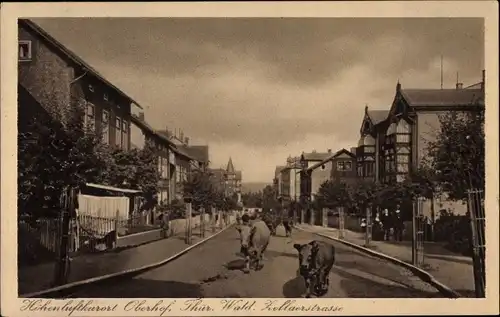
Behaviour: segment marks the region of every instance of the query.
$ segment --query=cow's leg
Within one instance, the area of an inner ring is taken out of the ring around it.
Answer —
[[[303,297],[308,298],[312,297],[311,296],[311,283],[310,278],[304,278],[305,284],[305,293]]]
[[[245,265],[243,271],[243,272],[247,274],[250,273],[250,258],[247,254],[247,256],[245,256]]]

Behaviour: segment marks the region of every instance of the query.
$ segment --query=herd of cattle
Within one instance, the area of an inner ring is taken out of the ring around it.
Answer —
[[[321,241],[314,240],[305,244],[294,244],[294,249],[297,250],[299,259],[298,270],[305,281],[306,291],[304,297],[309,298],[313,295],[318,296],[323,296],[327,293],[329,285],[329,274],[335,262],[335,250],[334,246]],[[284,219],[270,221],[262,217],[258,216],[249,221],[245,221],[240,218],[236,227],[240,235],[241,246],[240,250],[244,257],[245,261],[243,272],[249,274],[251,269],[257,271],[263,269],[263,256],[269,244],[272,235],[276,235],[276,229],[281,223],[284,226],[287,237],[291,236],[291,222]]]

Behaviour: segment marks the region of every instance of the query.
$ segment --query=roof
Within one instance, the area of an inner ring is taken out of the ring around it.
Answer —
[[[164,141],[170,145],[175,147],[175,146],[171,140],[170,140],[165,136],[157,131],[145,121],[140,119],[137,115],[133,114],[131,116],[131,122],[133,123],[143,130],[145,130],[150,133],[154,135]]]
[[[84,184],[88,187],[90,187],[102,189],[112,191],[128,193],[139,193],[142,191],[138,190],[128,189],[119,188],[111,186],[97,184],[89,183]]]
[[[343,153],[345,153],[349,155],[354,158],[355,156],[355,154],[354,154],[348,150],[347,150],[344,148],[340,150],[331,155],[322,161],[313,165],[307,169],[307,171],[311,171],[334,159],[336,157]]]
[[[367,113],[373,125],[376,125],[386,120],[388,116],[389,112],[388,110],[367,110]]]
[[[483,82],[480,82],[466,87],[463,89],[481,89],[481,88],[483,84]]]
[[[226,171],[229,173],[235,173],[235,171],[234,166],[232,162],[232,158],[230,156],[227,166]]]
[[[208,146],[202,145],[204,146],[183,146],[183,149],[193,157],[199,162],[208,163],[209,161],[209,150]]]
[[[107,79],[96,70],[78,56],[49,34],[34,22],[28,19],[18,19],[18,25],[24,28],[26,28],[35,33],[42,39],[50,44],[54,47],[62,54],[69,58],[72,62],[76,64],[97,78],[110,87],[114,89],[117,93],[126,98],[132,102],[136,104],[137,107],[142,108],[138,102],[133,99],[120,89],[107,80]]]
[[[476,102],[480,101],[480,104],[484,105],[484,92],[480,89],[401,89],[401,93],[410,106],[467,106],[472,105]]]
[[[313,152],[311,153],[303,153],[302,155],[305,161],[321,161],[330,156],[332,154],[328,152]]]
[[[241,171],[237,171],[235,172],[236,176],[237,181],[238,180],[242,180],[242,173]]]
[[[282,170],[286,167],[284,166],[276,166],[275,171],[275,178],[278,177],[279,173],[280,175],[281,170]]]

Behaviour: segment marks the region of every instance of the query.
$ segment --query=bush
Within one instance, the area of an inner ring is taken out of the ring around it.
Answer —
[[[459,253],[467,256],[471,255],[471,242],[470,238],[471,236],[470,219],[468,214],[461,216],[448,211],[442,210],[440,213],[440,217],[436,220],[435,227],[435,235],[436,241],[440,241],[445,242],[445,247],[451,251]]]

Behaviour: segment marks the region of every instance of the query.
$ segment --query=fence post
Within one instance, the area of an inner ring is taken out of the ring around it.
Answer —
[[[312,207],[310,210],[310,216],[309,223],[310,225],[314,225],[315,223],[315,211]]]
[[[212,212],[211,215],[211,219],[212,233],[215,233],[216,231],[216,215],[217,211],[215,207],[212,206],[211,208]]]
[[[475,294],[477,298],[485,298],[485,268],[484,264],[485,256],[484,233],[484,223],[485,217],[482,202],[481,191],[477,190],[467,190],[468,198],[468,207],[470,219],[472,244],[473,269],[475,289]]]
[[[368,206],[366,209],[366,214],[365,216],[366,220],[365,242],[365,246],[369,246],[371,241],[371,230],[372,226],[371,213],[371,206]]]
[[[69,249],[68,251],[69,243],[69,233],[70,217],[74,214],[75,204],[75,190],[72,188],[67,188],[63,194],[61,198],[61,208],[62,206],[60,221],[60,242],[58,250],[58,260],[56,264],[56,269],[54,282],[55,286],[66,284],[68,279],[69,267]]]
[[[322,225],[323,227],[327,227],[328,223],[328,210],[327,208],[323,208],[322,211]]]
[[[186,242],[187,244],[191,244],[192,240],[191,237],[192,239],[192,205],[189,201],[187,204],[186,202]]]
[[[114,223],[115,229],[115,247],[118,241],[118,237],[119,223],[119,210],[116,210]]]
[[[344,207],[343,206],[339,206],[341,207],[338,207],[339,227],[339,237],[340,239],[344,239],[344,235],[345,221]]]
[[[201,207],[200,220],[200,226],[201,236],[202,238],[205,237],[205,208],[203,207]]]

